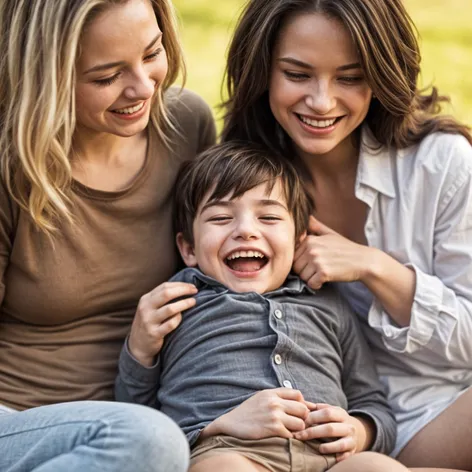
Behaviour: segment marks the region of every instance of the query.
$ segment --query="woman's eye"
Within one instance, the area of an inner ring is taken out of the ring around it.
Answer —
[[[102,86],[107,86],[111,85],[118,80],[120,74],[116,74],[113,76],[108,78],[102,79],[98,79],[94,81],[97,85]]]
[[[308,75],[304,73],[294,72],[286,70],[283,71],[283,72],[286,77],[291,80],[296,81],[300,81],[308,78]]]
[[[159,48],[154,52],[145,57],[146,62],[147,61],[151,61],[157,57],[158,56],[159,56],[162,51],[162,48]]]

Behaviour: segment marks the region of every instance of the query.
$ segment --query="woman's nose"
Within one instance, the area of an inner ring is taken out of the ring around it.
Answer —
[[[332,89],[328,81],[320,81],[311,88],[309,93],[306,95],[305,100],[306,105],[317,115],[325,115],[335,108],[336,104],[336,100],[333,93]]]
[[[125,89],[125,96],[130,99],[137,100],[146,100],[152,97],[155,91],[156,83],[150,76],[148,72],[144,68],[138,73],[133,75],[132,79]]]

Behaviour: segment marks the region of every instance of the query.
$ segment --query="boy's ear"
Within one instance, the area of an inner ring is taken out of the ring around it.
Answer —
[[[193,246],[185,240],[182,232],[178,232],[176,236],[176,242],[181,256],[185,263],[189,267],[197,267],[197,262]]]
[[[304,240],[307,236],[307,231],[305,231],[299,236],[298,241],[296,241],[296,242],[295,248],[299,248],[298,247]]]

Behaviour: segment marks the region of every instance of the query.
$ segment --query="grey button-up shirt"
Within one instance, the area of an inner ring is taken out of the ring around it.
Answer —
[[[156,366],[146,368],[133,359],[125,345],[121,354],[116,389],[116,400],[140,403],[156,407],[176,421],[186,434],[191,445],[195,443],[202,429],[218,417],[233,409],[260,390],[284,387],[299,389],[307,400],[340,406],[353,415],[359,414],[368,416],[376,424],[376,435],[372,450],[388,453],[395,443],[396,425],[374,367],[372,356],[349,307],[331,286],[326,286],[315,292],[310,289],[297,277],[289,277],[283,287],[269,293],[235,293],[192,267],[178,273],[172,280],[193,283],[199,288],[196,306],[184,313],[181,325],[167,337]]]

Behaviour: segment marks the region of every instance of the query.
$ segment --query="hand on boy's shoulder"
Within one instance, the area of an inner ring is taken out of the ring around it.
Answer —
[[[162,347],[165,336],[177,328],[182,319],[182,312],[194,306],[196,302],[193,296],[198,292],[194,285],[182,282],[167,282],[160,285],[150,292],[142,296],[139,302],[132,325],[128,343],[128,348],[133,357],[143,365],[148,367],[153,365],[156,357]]]
[[[293,271],[313,289],[320,289],[326,282],[348,282],[360,280],[365,269],[366,261],[371,256],[369,247],[353,242],[325,225],[310,215],[309,228],[309,234],[301,241],[296,250],[294,257]]]

